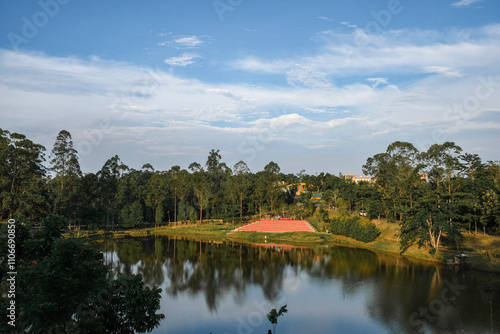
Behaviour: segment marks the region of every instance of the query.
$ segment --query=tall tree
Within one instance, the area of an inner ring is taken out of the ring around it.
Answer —
[[[423,166],[419,164],[420,156],[419,151],[410,143],[406,142],[396,141],[388,146],[386,152],[377,154],[374,157],[368,158],[366,163],[363,167],[363,172],[374,177],[376,181],[376,186],[386,207],[392,209],[394,220],[402,217],[402,212],[408,207],[413,206],[413,198],[415,189],[420,183],[420,176],[418,173]]]
[[[462,236],[456,222],[460,220],[459,209],[464,201],[464,196],[459,190],[461,183],[457,178],[461,167],[459,161],[460,147],[451,142],[446,142],[442,145],[436,144],[432,145],[422,156],[427,166],[431,182],[423,184],[419,187],[420,192],[416,204],[407,211],[408,217],[401,222],[401,243],[403,252],[413,243],[417,242],[422,246],[426,241],[430,243],[432,253],[439,251],[441,236],[446,235],[449,240],[456,240]]]
[[[174,206],[174,220],[176,223],[177,219],[177,203],[178,189],[180,185],[179,178],[180,180],[179,174],[180,170],[180,166],[176,165],[177,166],[172,166],[169,172],[169,173],[171,180],[171,187],[173,188],[174,194],[174,202],[173,200]]]
[[[51,155],[51,170],[55,173],[55,177],[52,181],[53,185],[52,190],[54,195],[53,202],[53,212],[64,215],[71,219],[76,218],[76,210],[78,194],[77,193],[79,177],[82,175],[78,159],[77,152],[73,145],[71,134],[65,130],[61,130],[56,139]]]
[[[199,220],[201,225],[203,218],[203,209],[207,207],[211,196],[210,181],[209,177],[205,171],[202,169],[193,173],[191,177],[192,185],[197,201],[199,208],[199,214],[200,212]]]
[[[43,145],[36,144],[30,140],[24,135],[17,133],[12,133],[0,129],[0,152],[2,158],[0,162],[1,210],[1,216],[7,215],[10,218],[18,214],[23,214],[32,218],[40,218],[45,210],[46,202],[42,192],[46,171],[42,163],[45,161],[44,154],[45,149]]]
[[[59,178],[61,189],[64,189],[65,182],[67,177],[75,176],[78,177],[82,175],[78,159],[77,152],[73,145],[71,134],[65,130],[61,130],[56,138],[55,144],[52,150],[51,170],[56,173],[56,177]]]
[[[240,222],[243,218],[243,201],[247,198],[251,184],[249,178],[250,170],[244,161],[240,161],[234,165],[234,174],[228,184],[229,192],[233,198],[237,199],[240,211]]]
[[[267,185],[267,193],[269,200],[270,207],[271,213],[274,214],[274,210],[276,206],[276,202],[280,194],[283,193],[282,189],[285,185],[280,184],[279,176],[280,168],[278,164],[272,161],[264,167],[264,175],[266,179]]]
[[[106,219],[106,225],[112,224],[113,226],[118,213],[119,207],[117,201],[117,196],[119,183],[122,173],[128,170],[128,167],[122,163],[117,154],[115,156],[107,160],[101,169],[97,174],[99,182],[100,205],[105,213]]]
[[[162,223],[164,218],[164,211],[163,209],[168,197],[169,182],[170,180],[166,172],[155,172],[149,179],[147,183],[145,198],[146,198],[146,204],[151,207],[154,211],[155,215],[155,222],[157,225]]]

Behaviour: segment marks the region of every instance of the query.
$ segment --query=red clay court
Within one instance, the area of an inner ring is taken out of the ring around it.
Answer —
[[[235,231],[248,231],[271,232],[316,232],[316,229],[308,222],[304,220],[261,220],[249,223],[235,229]]]

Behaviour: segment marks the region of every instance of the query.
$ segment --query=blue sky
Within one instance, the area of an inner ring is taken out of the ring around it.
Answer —
[[[184,168],[194,161],[204,164],[211,148],[220,149],[223,160],[231,166],[242,159],[254,173],[260,170],[271,160],[277,162],[284,172],[360,173],[367,158],[383,151],[395,140],[409,141],[422,151],[435,142],[454,141],[469,153],[477,153],[485,160],[499,160],[500,104],[500,2],[495,0],[414,1],[409,0],[305,1],[216,0],[212,1],[151,1],[3,0],[0,6],[0,128],[22,133],[51,150],[57,134],[62,128],[71,132],[84,172],[96,172],[110,156],[118,154],[124,163],[137,170],[149,161],[157,170],[166,170],[177,164]]]

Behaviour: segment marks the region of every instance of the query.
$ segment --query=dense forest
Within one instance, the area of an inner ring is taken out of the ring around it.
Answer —
[[[128,228],[146,224],[165,224],[176,221],[201,222],[206,219],[222,219],[226,221],[242,221],[266,215],[278,215],[306,219],[316,213],[328,221],[327,209],[334,209],[346,214],[365,212],[368,218],[384,219],[401,224],[402,243],[427,242],[438,251],[441,235],[446,234],[448,238],[460,235],[461,231],[488,233],[498,233],[500,210],[500,165],[496,162],[483,162],[477,154],[466,153],[452,142],[432,145],[426,152],[420,152],[411,143],[395,141],[385,151],[368,158],[363,168],[364,173],[373,177],[374,182],[354,182],[341,175],[337,176],[327,173],[308,175],[303,170],[297,174],[283,174],[276,162],[270,161],[262,171],[252,173],[243,160],[232,166],[226,166],[218,150],[211,149],[204,165],[193,161],[187,170],[175,165],[166,171],[157,171],[148,162],[139,170],[128,168],[117,155],[107,160],[98,172],[82,174],[77,153],[73,145],[70,133],[64,130],[57,135],[53,148],[47,156],[45,147],[32,141],[21,134],[0,130],[0,197],[1,203],[0,216],[4,219],[22,215],[34,221],[40,220],[48,214],[64,215],[72,225],[84,225],[90,228]],[[307,191],[296,197],[297,186],[305,182]],[[314,194],[322,194],[321,202],[314,202]]]

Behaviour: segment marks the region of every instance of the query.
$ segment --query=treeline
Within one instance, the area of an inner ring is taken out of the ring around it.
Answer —
[[[245,162],[241,161],[230,167],[224,163],[218,150],[211,150],[204,165],[193,161],[187,170],[175,165],[166,171],[157,171],[150,164],[146,164],[139,170],[128,168],[117,155],[107,160],[98,172],[83,174],[80,169],[77,153],[73,146],[70,133],[64,130],[59,133],[48,159],[44,147],[31,141],[23,135],[6,131],[0,131],[1,177],[1,217],[5,219],[21,214],[38,221],[49,213],[64,215],[73,224],[80,224],[98,228],[108,226],[134,227],[144,222],[160,224],[176,221],[199,221],[205,219],[222,219],[226,221],[243,221],[254,216],[280,215],[303,219],[312,215],[316,209],[311,200],[312,192],[323,193],[331,205],[335,205],[345,212],[356,209],[358,196],[355,184],[340,177],[325,173],[313,176],[302,172],[298,174],[284,174],[277,163],[271,161],[260,172],[252,173]],[[298,182],[307,183],[307,192],[295,199]],[[47,159],[49,167],[43,167]]]
[[[401,245],[403,251],[413,244],[429,245],[432,253],[439,250],[442,238],[446,238],[449,242],[458,244],[462,231],[477,232],[478,225],[485,234],[487,230],[498,231],[500,214],[499,190],[500,166],[493,162],[483,163],[477,154],[463,153],[461,148],[452,142],[431,145],[426,152],[420,152],[410,143],[397,141],[389,145],[386,151],[369,158],[363,168],[363,172],[374,176],[376,180],[375,185],[366,193],[366,205],[368,213],[387,216],[388,220],[400,221]]]
[[[80,169],[77,153],[73,146],[70,133],[64,130],[57,135],[46,169],[46,149],[21,134],[0,130],[0,192],[1,207],[0,216],[4,219],[20,214],[36,220],[52,213],[66,216],[72,224],[80,224],[98,228],[108,226],[134,227],[145,222],[160,224],[176,221],[201,221],[205,219],[222,219],[226,221],[244,221],[253,217],[278,214],[300,219],[311,217],[318,208],[310,197],[314,193],[322,193],[319,217],[329,218],[324,213],[328,207],[346,214],[364,211],[368,218],[386,218],[390,221],[402,223],[402,237],[409,242],[425,240],[437,248],[443,233],[450,237],[459,230],[494,232],[498,229],[500,212],[498,199],[500,175],[500,166],[493,162],[483,163],[477,154],[464,153],[455,143],[434,144],[425,152],[420,152],[410,143],[394,142],[385,151],[367,159],[363,172],[374,177],[374,183],[363,182],[355,183],[342,177],[326,173],[307,175],[303,170],[297,174],[284,174],[277,163],[271,161],[260,171],[252,173],[245,162],[241,161],[232,166],[225,165],[218,150],[211,150],[204,165],[193,161],[187,170],[175,165],[166,171],[157,171],[148,163],[139,170],[128,168],[117,155],[107,160],[98,172],[83,174]],[[306,183],[308,191],[296,197],[297,183]]]

